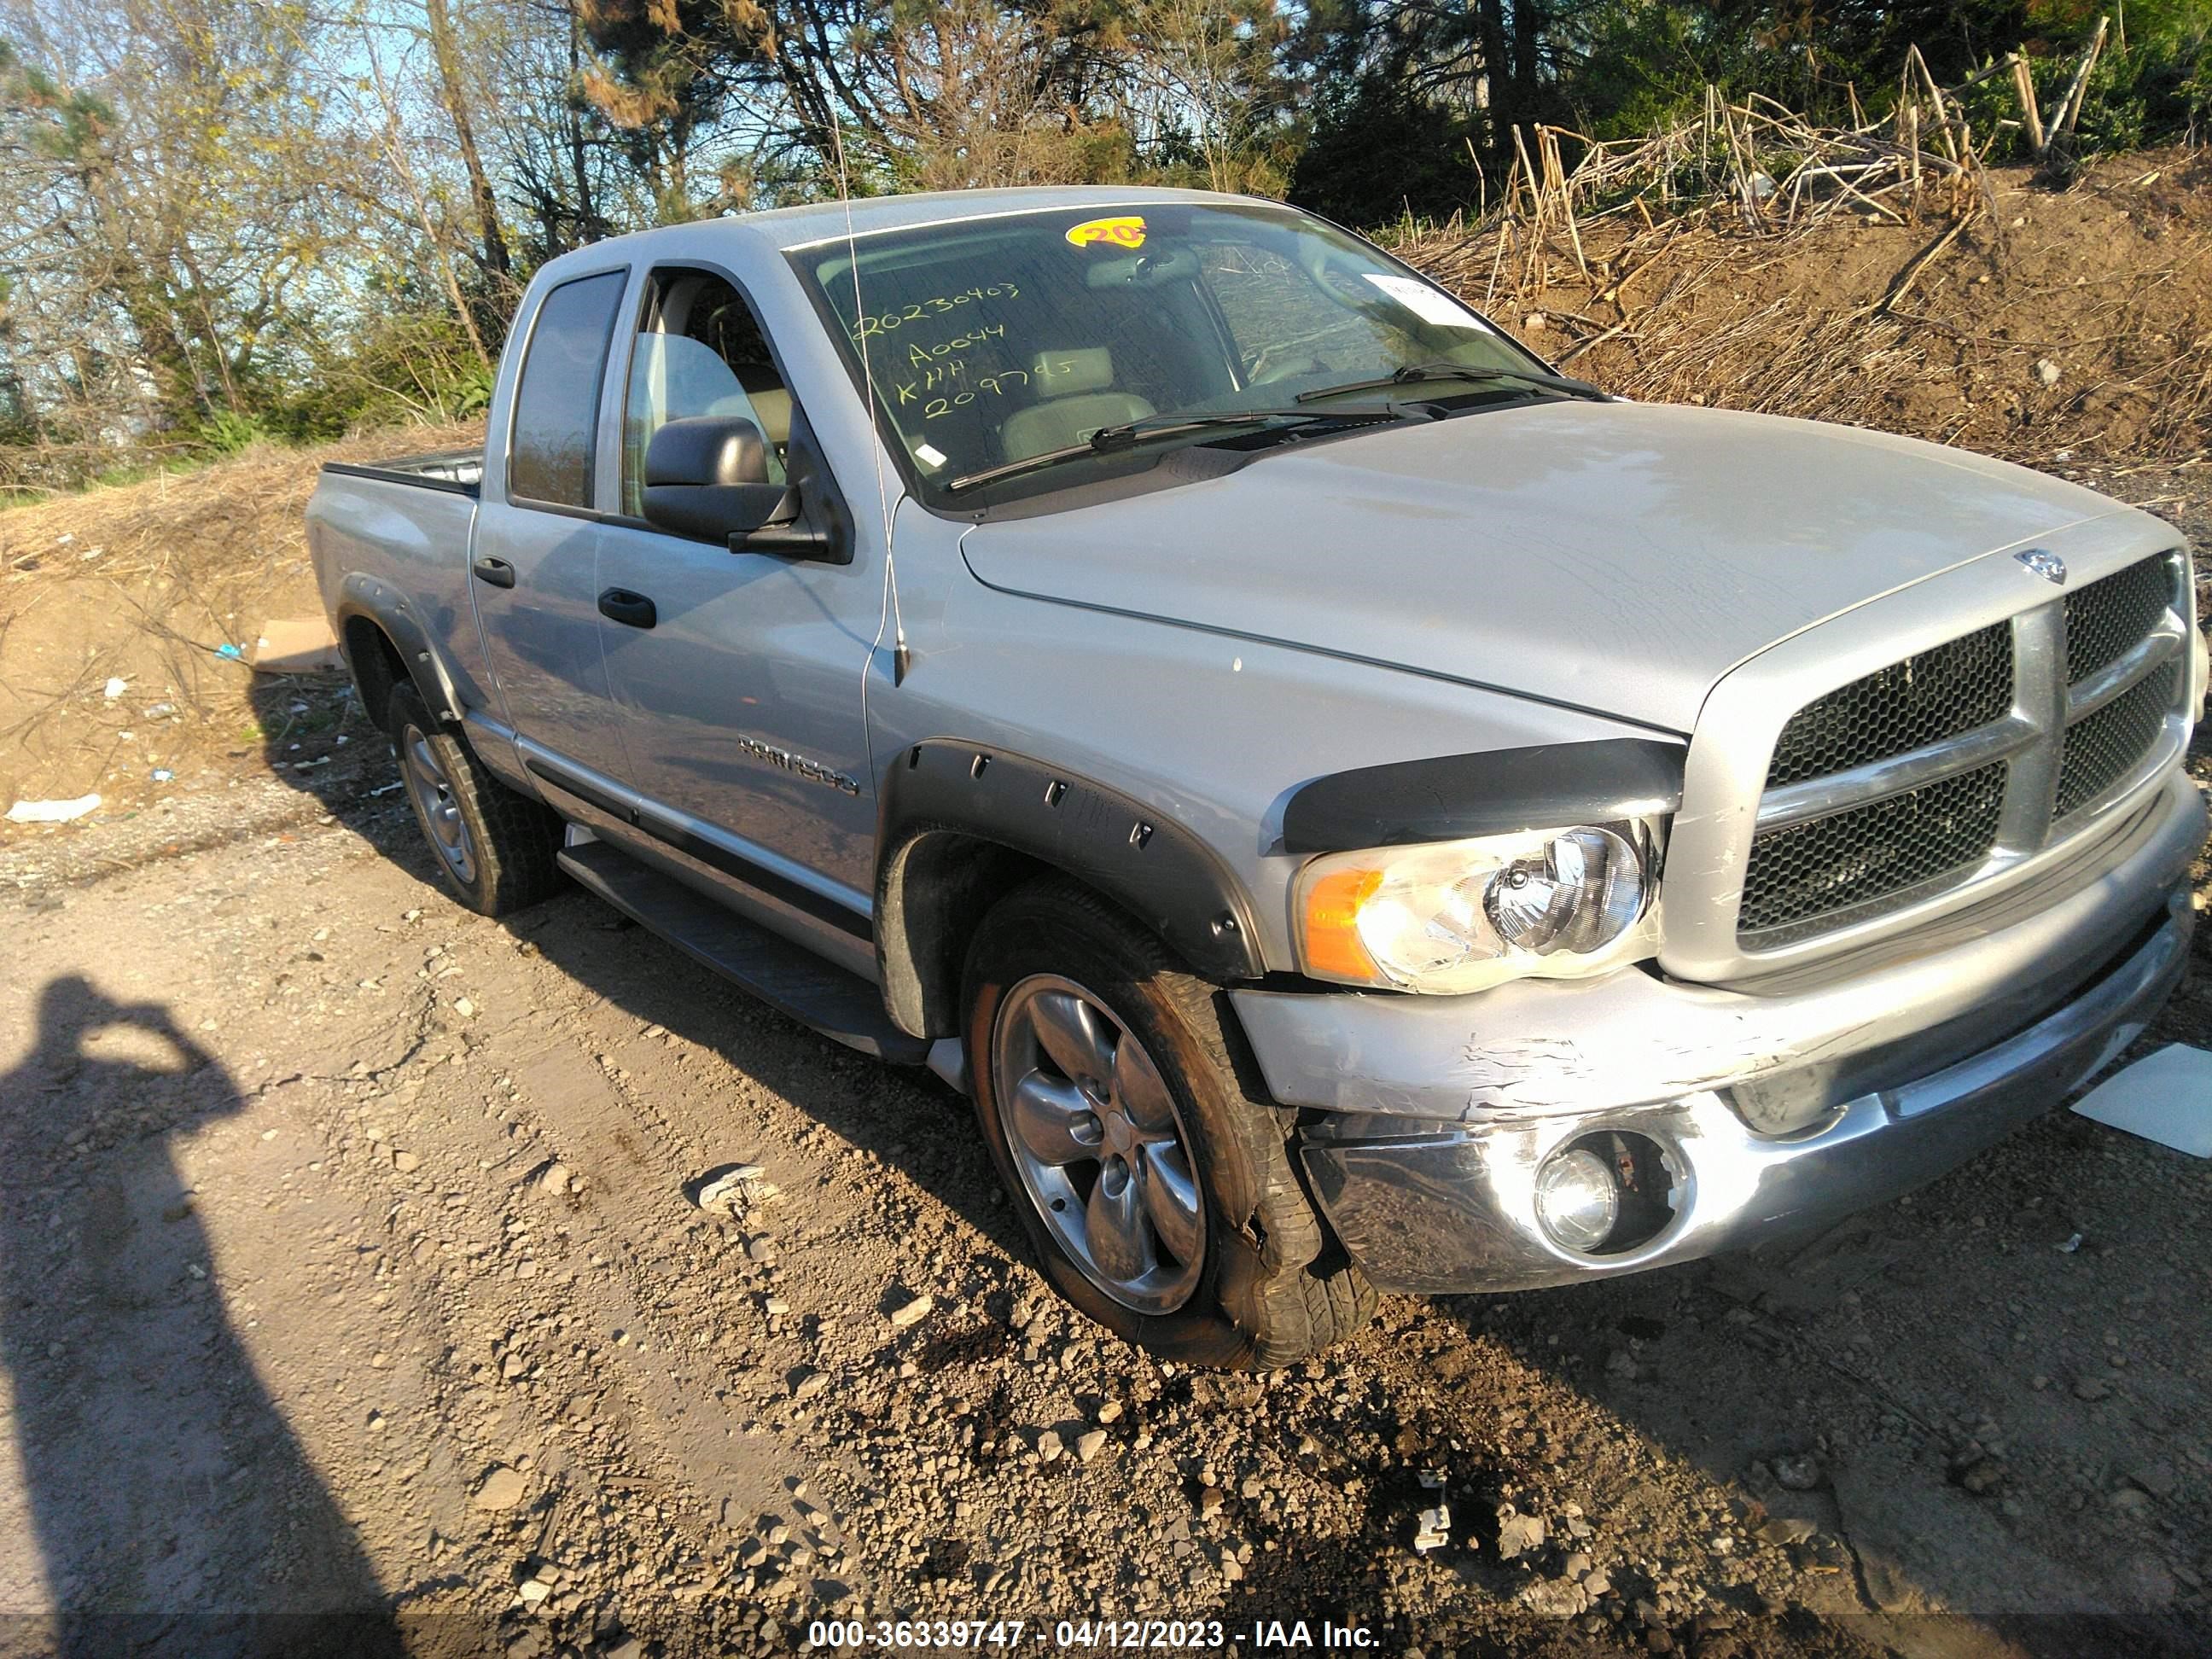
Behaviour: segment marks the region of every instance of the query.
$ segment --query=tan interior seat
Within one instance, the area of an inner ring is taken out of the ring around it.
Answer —
[[[1099,428],[1141,419],[1156,412],[1154,405],[1136,393],[1111,390],[1114,376],[1110,352],[1102,346],[1038,352],[1030,371],[1041,400],[1011,415],[1002,424],[1000,439],[1006,459],[1014,460],[1085,442]]]
[[[771,364],[746,364],[735,371],[746,396],[750,399],[757,421],[768,441],[780,453],[788,445],[793,401]]]

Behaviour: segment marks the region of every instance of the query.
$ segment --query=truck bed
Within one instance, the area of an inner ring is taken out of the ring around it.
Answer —
[[[479,450],[454,450],[423,453],[366,465],[331,462],[324,465],[322,471],[418,486],[475,497],[479,494],[483,462]]]
[[[371,465],[326,463],[307,513],[309,545],[325,608],[334,617],[345,610],[347,583],[380,585],[404,599],[469,708],[492,707],[483,650],[475,621],[467,574],[483,461],[474,451],[410,456]]]

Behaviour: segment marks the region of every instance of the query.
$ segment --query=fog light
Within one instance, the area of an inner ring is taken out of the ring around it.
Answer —
[[[1535,1211],[1540,1224],[1552,1241],[1563,1248],[1581,1252],[1596,1251],[1611,1234],[1620,1216],[1620,1189],[1605,1160],[1589,1148],[1575,1147],[1551,1158],[1538,1171],[1535,1186]]]

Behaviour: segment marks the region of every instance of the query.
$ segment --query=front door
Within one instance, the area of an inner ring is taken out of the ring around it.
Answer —
[[[874,814],[863,708],[863,678],[883,610],[883,575],[868,563],[830,565],[685,539],[636,522],[643,453],[653,433],[668,420],[708,414],[750,417],[769,441],[772,477],[780,482],[793,427],[805,425],[747,301],[723,275],[683,267],[653,272],[628,368],[622,477],[626,520],[601,528],[599,582],[651,600],[651,621],[603,618],[600,624],[610,691],[624,716],[629,784],[652,803],[716,829],[776,878],[825,878],[853,899],[866,894],[872,879]]]
[[[592,516],[600,388],[628,273],[617,270],[573,280],[550,290],[535,313],[516,387],[507,465],[501,477],[486,477],[471,554],[471,588],[507,719],[521,738],[576,766],[616,779],[626,769],[622,725],[610,695],[600,635],[600,526]]]

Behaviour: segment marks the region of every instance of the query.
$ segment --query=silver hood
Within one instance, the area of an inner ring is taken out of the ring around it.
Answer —
[[[1417,426],[1406,424],[1265,454],[1237,472],[1168,489],[972,528],[961,544],[975,576],[999,589],[1364,659],[1688,732],[1708,690],[1730,667],[1799,629],[1957,565],[2123,508],[2094,492],[2003,462],[1860,428],[1678,406],[1577,401],[1526,405]]]

